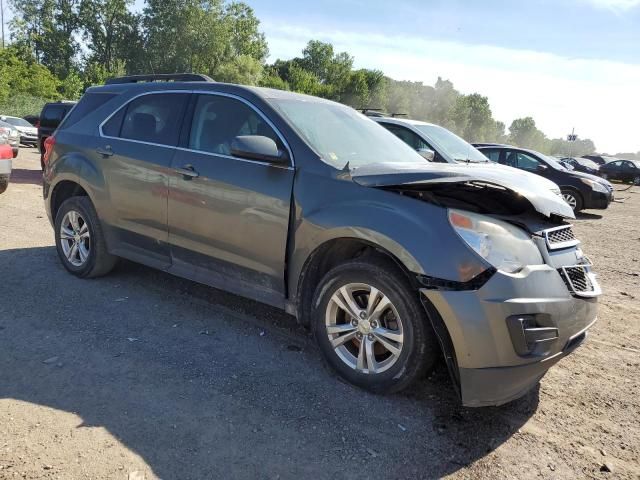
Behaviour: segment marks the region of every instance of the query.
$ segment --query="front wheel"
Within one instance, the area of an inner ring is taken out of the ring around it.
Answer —
[[[393,263],[383,260],[371,259],[350,262],[333,269],[323,279],[318,288],[313,305],[312,322],[316,340],[326,360],[334,370],[349,382],[374,393],[387,393],[396,392],[406,388],[432,368],[439,354],[439,348],[425,311],[419,301],[417,293]]]
[[[563,189],[561,193],[563,198],[568,205],[572,208],[574,212],[580,212],[583,208],[583,202],[580,194],[570,189]]]

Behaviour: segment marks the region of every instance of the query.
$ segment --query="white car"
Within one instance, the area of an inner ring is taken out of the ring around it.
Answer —
[[[6,116],[2,115],[4,116],[0,116],[0,120],[11,125],[17,129],[20,134],[20,144],[27,145],[36,146],[38,142],[38,130],[32,125],[27,121],[23,119],[18,117]]]

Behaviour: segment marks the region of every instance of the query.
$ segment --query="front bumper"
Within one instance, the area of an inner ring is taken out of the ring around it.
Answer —
[[[602,192],[592,191],[590,196],[588,196],[585,200],[584,208],[589,209],[607,209],[610,204],[613,200],[613,192],[604,193]]]
[[[497,272],[478,290],[453,291],[421,289],[422,296],[437,310],[449,336],[456,372],[452,372],[457,379],[463,405],[473,407],[503,404],[519,397],[535,385],[551,366],[575,349],[586,337],[586,332],[595,321],[597,314],[597,297],[579,297],[572,295],[557,270],[549,265],[530,266],[515,274]],[[554,332],[554,337],[540,342],[531,351],[523,352],[521,346],[525,333],[520,340],[509,327],[510,319],[524,317],[532,319],[537,327]]]
[[[38,139],[37,135],[29,135],[21,134],[20,139],[20,143],[23,144],[32,145],[36,145],[38,141]]]

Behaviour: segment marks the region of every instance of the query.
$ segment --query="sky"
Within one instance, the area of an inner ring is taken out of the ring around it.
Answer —
[[[253,7],[268,41],[271,61],[299,56],[310,38],[331,42],[338,51],[345,51],[354,56],[356,68],[374,68],[397,80],[421,81],[432,86],[439,76],[450,80],[461,93],[479,93],[489,98],[494,117],[509,126],[514,118],[532,116],[541,130],[551,138],[565,137],[574,128],[579,137],[593,139],[599,151],[611,153],[640,151],[640,0],[324,0],[313,2],[294,0],[243,0]],[[139,9],[144,0],[136,0]]]

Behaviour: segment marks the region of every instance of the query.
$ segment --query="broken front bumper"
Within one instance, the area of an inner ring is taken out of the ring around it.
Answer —
[[[437,311],[450,338],[450,342],[441,338],[450,369],[458,382],[462,401],[465,406],[480,406],[499,405],[520,397],[536,384],[553,364],[572,351],[584,341],[589,327],[595,322],[597,313],[597,295],[579,297],[571,293],[558,270],[548,265],[529,266],[514,275],[498,271],[478,290],[446,290],[422,289],[421,293]],[[446,352],[448,343],[453,352]]]

